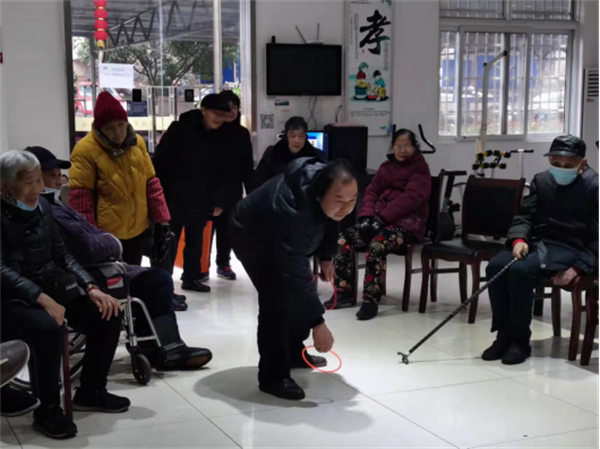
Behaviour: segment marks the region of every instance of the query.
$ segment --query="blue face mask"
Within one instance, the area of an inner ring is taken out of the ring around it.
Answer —
[[[15,204],[15,206],[24,211],[31,212],[37,209],[37,208],[39,204],[39,200],[34,207],[31,207],[27,205],[19,200],[17,200]]]
[[[550,166],[550,172],[553,176],[558,185],[564,186],[568,185],[574,182],[577,177],[579,168],[561,168],[553,166]]]

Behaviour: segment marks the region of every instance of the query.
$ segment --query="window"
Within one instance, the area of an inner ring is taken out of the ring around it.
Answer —
[[[573,0],[440,0],[440,17],[447,18],[506,19],[519,20],[571,20],[573,16]]]
[[[484,100],[484,64],[489,63],[504,51],[508,53],[491,67],[487,86],[487,135],[537,135],[561,133],[566,130],[565,116],[568,100],[567,81],[570,71],[572,35],[577,26],[572,20],[573,6],[571,1],[517,0],[440,0],[441,15],[439,85],[439,135],[461,137],[477,136],[480,132]],[[552,25],[539,25],[548,20],[553,20]],[[555,21],[568,20],[564,25]],[[511,21],[505,19],[506,15],[510,15]]]

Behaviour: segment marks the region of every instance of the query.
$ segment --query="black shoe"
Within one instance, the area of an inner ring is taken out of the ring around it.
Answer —
[[[1,416],[6,417],[16,417],[24,415],[36,409],[40,406],[40,401],[34,396],[24,391],[19,390],[7,385],[0,390],[0,395],[1,403],[0,401]]]
[[[34,421],[33,425],[34,429],[50,438],[57,439],[65,439],[74,437],[77,433],[77,428],[73,421],[66,416],[61,408],[57,406],[49,409],[39,409],[34,412]]]
[[[525,345],[515,342],[511,342],[508,348],[504,354],[502,358],[502,364],[507,365],[515,365],[520,364],[526,361],[530,357],[531,353],[531,347],[529,344]]]
[[[210,350],[203,348],[198,348],[188,347],[183,343],[172,350],[166,352],[164,359],[159,365],[159,369],[164,370],[191,369],[189,368],[195,369],[203,367],[211,361],[213,356]]]
[[[187,299],[186,296],[173,293],[173,299],[178,301],[181,302],[185,303]]]
[[[357,313],[356,316],[358,320],[363,321],[369,320],[373,318],[377,315],[378,311],[378,304],[374,302],[370,301],[364,301],[360,309]]]
[[[188,304],[184,302],[177,299],[175,298],[177,297],[173,296],[173,307],[176,312],[179,312],[188,310]]]
[[[210,277],[210,273],[208,271],[206,272],[201,273],[199,281],[200,280],[202,282],[208,281]]]
[[[337,303],[336,301],[335,294],[327,301],[323,304],[326,309],[331,310],[335,310],[348,307],[355,306],[357,302],[356,295],[352,292],[337,292]]]
[[[292,378],[287,378],[278,382],[270,384],[263,384],[261,383],[259,387],[262,392],[284,399],[293,400],[303,400],[306,396],[304,391]]]
[[[291,368],[310,368],[314,367],[318,368],[327,367],[327,361],[324,357],[318,356],[313,355],[306,353],[306,357],[308,361],[312,364],[312,367],[305,362],[303,358],[301,358],[291,364]]]
[[[77,391],[73,400],[73,408],[77,411],[92,411],[108,413],[121,413],[127,411],[131,404],[130,400],[126,398],[117,396],[109,393],[105,390],[88,392],[80,388]]]
[[[502,359],[510,344],[510,338],[507,336],[499,332],[496,339],[490,347],[484,351],[482,355],[482,359],[486,361],[494,361]]]
[[[224,266],[222,267],[218,267],[217,272],[218,277],[228,280],[235,280],[238,278],[237,277],[236,273],[232,270],[230,266]]]
[[[184,280],[182,283],[182,287],[180,287],[184,290],[194,291],[198,292],[205,293],[211,292],[211,288],[208,286],[204,284],[199,280],[192,280],[188,281]]]

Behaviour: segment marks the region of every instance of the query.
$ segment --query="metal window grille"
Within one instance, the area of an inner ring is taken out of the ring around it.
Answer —
[[[573,17],[573,0],[510,0],[510,14],[512,19],[535,20],[571,20]]]
[[[440,16],[450,18],[473,18],[496,19],[502,19],[504,16],[504,4],[503,0],[440,0]]]
[[[531,34],[531,56],[528,111],[528,133],[557,133],[565,131],[565,113],[569,40],[569,34]]]

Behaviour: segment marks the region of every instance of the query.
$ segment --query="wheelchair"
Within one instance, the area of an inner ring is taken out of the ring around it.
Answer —
[[[131,297],[129,291],[129,278],[125,264],[121,262],[110,262],[97,265],[84,267],[95,280],[98,286],[103,292],[112,296],[118,300],[122,314],[122,329],[125,333],[125,345],[131,357],[132,373],[137,382],[142,385],[146,385],[152,380],[152,367],[149,360],[143,353],[139,345],[140,342],[152,341],[158,348],[163,349],[161,342],[145,304],[140,299]],[[86,336],[74,329],[68,328],[69,376],[71,383],[78,379],[82,370]],[[134,328],[137,317],[133,316],[133,303],[138,304],[151,332],[148,336],[140,337],[136,336]],[[27,376],[20,375],[10,382],[16,388],[30,391],[31,385]]]

